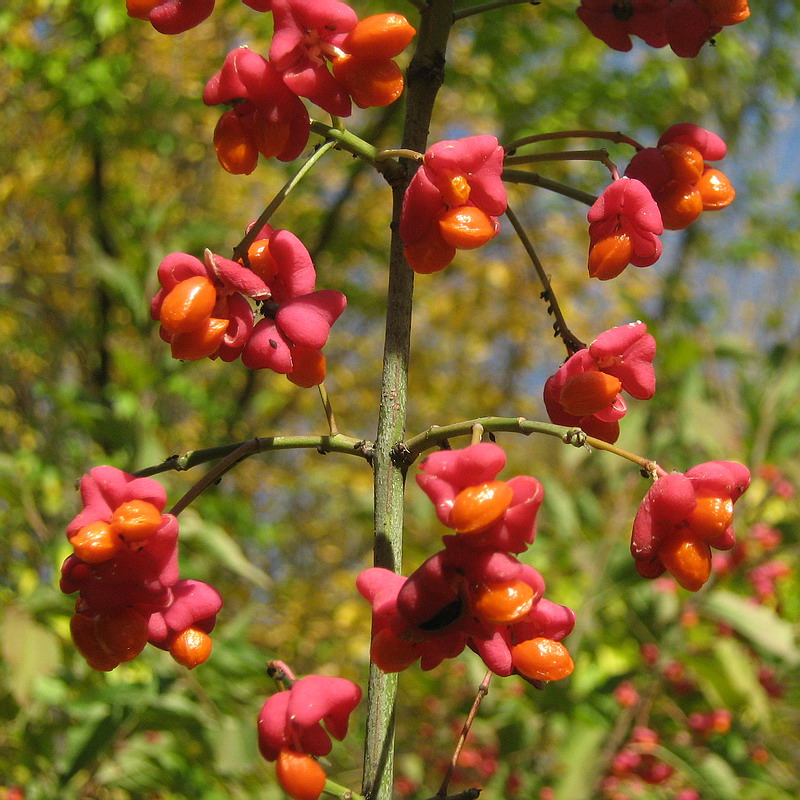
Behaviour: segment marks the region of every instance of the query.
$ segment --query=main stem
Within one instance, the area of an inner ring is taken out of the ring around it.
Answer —
[[[398,230],[404,194],[415,162],[409,162],[409,175],[393,187],[393,209],[381,398],[373,459],[374,473],[374,564],[400,573],[402,557],[403,495],[406,467],[396,456],[395,446],[403,440],[405,431],[414,274],[406,263]],[[408,68],[406,79],[406,112],[402,148],[424,153],[436,95],[443,82],[447,41],[453,20],[453,0],[434,0],[421,13],[416,52]],[[367,722],[362,793],[371,800],[389,800],[392,793],[394,749],[394,712],[397,684],[397,674],[386,675],[373,664],[370,668]]]

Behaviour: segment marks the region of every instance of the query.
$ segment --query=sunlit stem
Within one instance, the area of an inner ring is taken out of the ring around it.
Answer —
[[[471,433],[471,439],[470,444],[476,444],[481,442],[484,431],[483,427],[480,423],[476,423],[472,428]]]
[[[383,161],[390,158],[407,158],[419,161],[424,161],[424,154],[409,149],[401,148],[395,149],[386,149],[378,151],[376,155],[376,161]]]
[[[458,759],[472,725],[483,699],[488,693],[489,687],[493,672],[487,671],[479,687],[471,708],[462,728],[451,759],[441,785],[437,793],[437,797],[442,797],[446,796],[447,791],[451,777],[456,767]]]
[[[405,169],[398,161],[385,155],[391,151],[381,151],[351,132],[340,127],[326,125],[320,122],[312,120],[311,125],[311,131],[327,140],[327,144],[331,144],[338,149],[344,150],[361,159],[369,164],[385,177],[391,185],[405,176]],[[408,153],[413,153],[417,151],[403,149],[396,151],[404,155]]]
[[[563,340],[569,356],[586,346],[571,332],[562,313],[548,276],[527,234],[518,218],[511,209],[507,206],[506,214],[528,255],[543,288],[541,296],[548,304],[548,313],[553,315],[555,320],[553,327],[555,334]]]
[[[423,432],[407,439],[402,444],[410,459],[414,459],[426,450],[436,447],[448,439],[460,436],[471,436],[475,425],[480,424],[487,433],[506,432],[517,433],[525,435],[540,434],[557,438],[566,444],[573,446],[606,451],[633,463],[641,470],[653,478],[662,477],[667,474],[654,460],[636,454],[594,437],[588,435],[579,428],[559,425],[518,417],[483,417],[441,426],[435,425]]]
[[[318,385],[319,393],[322,401],[329,427],[330,435],[335,437],[339,432],[335,417],[327,390],[323,382]]]
[[[245,459],[258,453],[276,450],[299,449],[315,449],[321,453],[336,452],[359,456],[367,461],[371,461],[373,445],[369,442],[337,434],[330,435],[259,437],[247,441],[192,451],[181,456],[174,455],[159,464],[132,473],[137,477],[145,477],[169,471],[184,471],[208,462],[221,459],[218,463],[195,484],[191,488],[172,508],[169,513],[177,515],[210,486],[217,482],[229,470]]]
[[[543,177],[537,173],[518,170],[504,169],[501,174],[503,180],[510,183],[524,184],[536,186],[570,198],[590,206],[596,202],[597,197],[586,192],[556,181]]]
[[[602,148],[587,150],[559,151],[531,154],[508,156],[504,159],[504,165],[508,167],[518,166],[535,163],[566,161],[597,161],[605,166],[616,180],[619,176],[616,166],[610,159],[608,151]]]
[[[398,456],[397,446],[405,435],[414,276],[404,257],[404,244],[399,235],[399,225],[406,187],[413,171],[389,159],[380,165],[395,164],[402,170],[396,181],[383,172],[392,186],[393,200],[385,331],[378,424],[372,462],[374,470],[374,520],[373,565],[398,572],[401,568],[403,533],[403,493],[408,462]],[[444,79],[447,44],[453,20],[453,0],[432,0],[421,10],[416,49],[406,73],[406,110],[401,148],[419,152],[425,152],[435,100]],[[390,800],[393,794],[395,705],[397,692],[397,675],[384,673],[372,662],[369,676],[362,794],[373,800]]]
[[[522,146],[539,142],[570,138],[583,138],[604,139],[616,143],[624,143],[630,145],[639,151],[645,147],[634,139],[618,131],[609,131],[586,129],[575,129],[562,131],[542,133],[519,138],[505,145],[505,151],[509,153]]]
[[[276,195],[233,251],[233,259],[246,259],[247,250],[256,238],[260,230],[264,226],[293,190],[324,156],[328,152],[335,146],[335,142],[326,142],[317,148],[298,171],[282,188]]]
[[[364,800],[363,796],[329,779],[327,779],[323,789],[323,794],[338,798],[341,800]]]
[[[654,461],[641,456],[594,437],[586,436],[584,444],[595,449],[602,450],[611,453],[634,463],[655,480],[655,479],[666,476],[667,472]]]

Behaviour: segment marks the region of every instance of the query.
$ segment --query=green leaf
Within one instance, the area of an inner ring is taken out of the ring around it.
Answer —
[[[610,730],[606,719],[584,707],[579,707],[571,726],[566,735],[564,745],[560,748],[559,758],[562,764],[567,765],[567,769],[556,785],[556,800],[582,800],[590,796],[597,777],[599,754]]]
[[[8,686],[16,702],[23,707],[28,704],[36,683],[39,679],[53,676],[60,663],[60,649],[58,637],[47,628],[39,624],[17,605],[9,605],[4,612],[2,622],[2,638],[0,642],[3,658],[10,671]]]
[[[781,658],[790,665],[800,664],[800,653],[792,626],[767,607],[753,604],[746,599],[725,590],[718,589],[708,594],[703,601],[703,607],[714,616],[729,624],[740,634],[761,649]]]
[[[116,738],[129,713],[127,709],[117,708],[101,718],[94,726],[86,737],[76,748],[68,761],[68,765],[59,778],[60,785],[64,788],[78,772],[92,763],[105,756],[107,749]]]
[[[246,555],[236,541],[221,528],[203,519],[193,509],[186,509],[181,516],[181,537],[192,541],[193,545],[211,555],[218,560],[219,564],[261,588],[268,588],[272,583],[270,576],[250,562]]]

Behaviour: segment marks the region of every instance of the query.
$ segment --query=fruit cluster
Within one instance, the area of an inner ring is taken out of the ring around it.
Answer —
[[[404,16],[396,13],[379,14],[360,20],[353,9],[338,0],[252,0],[246,5],[273,15],[274,33],[267,59],[243,46],[229,52],[220,71],[210,79],[202,97],[207,105],[231,104],[231,109],[223,113],[215,129],[214,144],[220,164],[230,173],[249,174],[255,169],[259,156],[287,161],[295,159],[306,145],[311,127],[308,113],[300,98],[304,97],[332,115],[345,118],[351,114],[353,103],[362,108],[386,106],[398,99],[404,88],[403,73],[393,59],[407,47],[416,32]]]
[[[588,258],[588,270],[590,277],[603,281],[617,277],[630,264],[639,267],[650,266],[658,260],[662,252],[662,245],[659,237],[663,232],[664,228],[658,206],[647,188],[641,181],[626,177],[612,181],[588,211],[590,244]]]
[[[638,572],[644,577],[655,578],[667,571],[686,589],[696,592],[704,585],[711,573],[711,548],[728,551],[735,545],[735,535],[732,523],[734,504],[750,485],[750,474],[746,467],[736,462],[713,461],[694,466],[684,474],[674,473],[661,477],[652,485],[639,508],[634,521],[631,548]]]
[[[631,36],[637,36],[653,47],[659,48],[668,45],[679,57],[690,58],[697,56],[702,47],[724,28],[743,22],[750,14],[747,0],[582,0],[577,15],[594,35],[615,50],[627,51],[632,49]]]
[[[359,592],[373,604],[372,660],[385,672],[402,671],[419,659],[423,670],[432,669],[446,658],[454,658],[467,646],[477,652],[492,671],[501,676],[517,674],[530,681],[558,680],[572,673],[574,663],[561,640],[573,629],[574,612],[544,598],[545,583],[540,573],[511,555],[525,550],[535,537],[536,516],[544,495],[541,483],[531,476],[518,476],[506,482],[495,479],[507,460],[501,448],[491,443],[479,443],[457,451],[441,451],[428,456],[422,463],[417,482],[435,504],[438,518],[456,533],[443,536],[445,548],[429,558],[407,579],[379,567],[363,571],[357,581]]]
[[[619,420],[627,413],[627,406],[620,393],[622,389],[637,399],[650,399],[655,393],[656,378],[652,364],[657,344],[642,321],[613,328],[600,334],[590,345],[577,351],[546,381],[543,396],[549,418],[556,424],[579,427],[588,434],[613,444],[619,436],[620,430]]]
[[[243,363],[251,369],[267,368],[282,374],[298,386],[311,387],[324,381],[326,364],[321,350],[327,341],[331,327],[347,305],[345,296],[336,290],[315,290],[316,272],[308,251],[298,238],[287,230],[276,230],[266,224],[248,250],[248,266],[206,251],[204,262],[186,253],[172,253],[160,263],[158,274],[162,288],[151,301],[151,316],[161,323],[160,336],[170,344],[174,359],[193,360],[208,357],[231,361],[241,355]],[[262,318],[257,323],[247,297],[257,302]]]
[[[687,227],[697,219],[703,211],[718,210],[727,207],[735,199],[735,191],[727,177],[720,171],[710,166],[707,162],[722,159],[727,153],[726,144],[718,135],[690,123],[680,123],[670,127],[659,139],[657,146],[642,149],[632,159],[625,172],[628,177],[641,181],[648,189],[659,208],[664,228],[671,230],[679,230]]]
[[[501,179],[504,154],[495,137],[488,135],[438,142],[426,151],[422,165],[415,174],[406,190],[400,223],[400,234],[405,246],[405,258],[416,273],[428,274],[442,270],[452,262],[457,249],[475,249],[489,242],[499,231],[498,216],[504,213],[507,205],[506,191]]]
[[[297,680],[290,688],[270,696],[263,705],[258,717],[258,748],[265,759],[276,763],[276,774],[281,787],[294,800],[316,800],[322,792],[326,780],[325,773],[316,758],[328,755],[332,748],[331,736],[341,741],[347,733],[349,717],[360,701],[362,694],[361,689],[351,681],[341,678],[310,675]]]
[[[717,134],[690,123],[679,123],[670,127],[660,138],[656,147],[639,147],[621,179],[617,177],[601,194],[588,212],[590,242],[588,258],[588,274],[600,280],[609,280],[619,275],[630,264],[640,267],[651,266],[661,257],[662,247],[659,237],[665,229],[678,230],[690,226],[703,211],[724,209],[735,199],[735,191],[727,177],[706,162],[724,158],[727,148],[725,143]]]
[[[179,579],[177,556],[178,522],[174,516],[162,513],[167,500],[162,486],[152,479],[134,477],[113,467],[101,466],[83,476],[80,487],[84,508],[67,527],[67,537],[75,551],[63,563],[60,587],[64,593],[80,592],[71,622],[71,633],[76,646],[92,669],[108,671],[136,657],[148,642],[168,651],[182,665],[192,668],[207,660],[212,648],[210,635],[223,602],[214,588],[200,581]]]

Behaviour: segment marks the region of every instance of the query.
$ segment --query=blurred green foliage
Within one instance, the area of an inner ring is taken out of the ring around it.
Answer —
[[[293,168],[264,162],[247,178],[228,175],[218,168],[209,139],[219,110],[204,108],[198,97],[229,47],[244,41],[263,52],[271,35],[267,18],[231,1],[195,30],[170,39],[125,16],[123,0],[9,0],[0,11],[0,253],[0,327],[7,345],[0,366],[0,507],[5,525],[0,544],[0,799],[16,786],[30,799],[280,798],[271,770],[256,754],[254,721],[270,687],[263,662],[280,656],[300,672],[338,673],[365,685],[370,611],[353,590],[354,575],[371,560],[372,475],[361,461],[305,452],[271,453],[244,463],[181,515],[183,571],[218,585],[225,599],[211,662],[189,674],[156,649],[106,675],[92,673],[73,649],[67,630],[73,600],[57,592],[58,570],[69,549],[62,530],[78,509],[75,480],[100,462],[135,471],[177,453],[260,435],[325,432],[319,398],[273,374],[249,374],[238,364],[172,362],[147,314],[159,260],[172,250],[229,252]],[[667,787],[647,787],[640,798],[674,798],[679,787],[695,785],[704,800],[795,798],[800,790],[798,514],[795,477],[800,471],[797,169],[790,141],[800,127],[796,54],[800,3],[774,0],[689,62],[637,45],[631,54],[613,54],[576,22],[573,0],[555,0],[540,6],[514,6],[467,19],[455,28],[432,138],[492,131],[502,140],[547,130],[591,127],[623,130],[650,144],[671,123],[689,119],[727,136],[738,201],[724,213],[706,215],[690,233],[667,235],[663,261],[602,286],[585,281],[585,209],[539,189],[514,188],[510,200],[528,226],[573,330],[587,342],[607,327],[641,317],[657,337],[659,390],[652,402],[632,404],[620,444],[680,471],[707,459],[741,459],[757,477],[737,509],[737,528],[748,546],[743,563],[695,597],[637,578],[626,550],[630,524],[647,484],[622,461],[542,440],[503,435],[512,473],[535,473],[547,487],[538,540],[527,556],[545,574],[551,598],[576,607],[579,623],[568,642],[578,665],[573,679],[538,692],[513,679],[492,683],[451,791],[485,785],[484,797],[555,797],[561,800],[601,797],[601,782],[635,724],[660,732],[659,756],[677,769]],[[520,247],[506,226],[494,244],[417,283],[408,431],[491,413],[542,418],[541,384],[563,358]],[[298,234],[315,253],[320,286],[343,290],[351,301],[328,346],[329,390],[343,433],[373,438],[378,394],[389,203],[386,185],[345,155],[329,155],[273,220]],[[434,793],[484,670],[470,655],[424,675],[415,668],[402,676],[398,719],[398,797],[426,797]],[[431,553],[442,530],[413,481],[408,491],[406,572]],[[397,146],[402,109],[356,113],[347,125],[380,146]],[[608,180],[596,164],[556,164],[541,172],[594,193]],[[339,782],[359,786],[358,717],[351,737],[329,757]],[[791,568],[772,594],[755,604],[751,570],[777,559]],[[702,737],[688,729],[689,714],[731,710],[731,731]],[[198,478],[197,471],[161,476],[175,500]],[[780,532],[781,544],[773,550],[748,534],[761,524]],[[622,708],[613,693],[622,681],[632,682],[641,700]],[[611,156],[622,166],[631,152],[611,145]],[[363,15],[386,7],[357,5]]]

